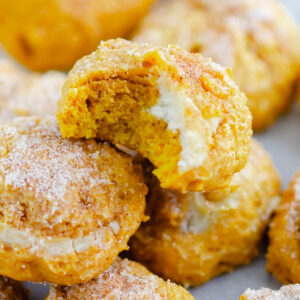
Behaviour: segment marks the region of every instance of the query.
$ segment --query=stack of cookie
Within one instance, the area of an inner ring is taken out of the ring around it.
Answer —
[[[89,299],[194,299],[185,288],[197,286],[240,265],[248,264],[258,253],[258,248],[272,215],[280,202],[280,179],[268,153],[252,136],[252,112],[254,116],[254,129],[261,129],[271,124],[286,105],[299,72],[300,48],[296,27],[281,7],[273,0],[267,0],[262,4],[255,0],[218,1],[212,6],[208,0],[168,0],[158,4],[136,30],[134,42],[119,38],[103,41],[94,52],[78,60],[68,75],[57,71],[41,74],[24,71],[7,61],[0,61],[0,272],[0,299],[26,299],[26,293],[17,281],[50,282],[48,300]],[[285,283],[300,282],[298,244],[300,186],[298,174],[285,194],[271,225],[268,269]],[[283,288],[280,292],[247,290],[241,299],[273,299],[272,295],[299,299],[299,285]],[[232,40],[230,55],[225,56],[226,41],[220,50],[214,43],[221,38]],[[218,60],[229,59],[223,64],[233,66],[233,71],[196,52],[201,52]],[[188,38],[178,30],[173,18],[187,26]],[[286,20],[283,27],[279,27],[280,16]],[[182,48],[163,44],[182,44]],[[199,15],[203,26],[197,27]],[[148,39],[153,45],[140,42]],[[245,77],[246,71],[249,76],[249,83]]]

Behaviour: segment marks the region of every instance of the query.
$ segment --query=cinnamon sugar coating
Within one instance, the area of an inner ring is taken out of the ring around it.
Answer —
[[[202,53],[206,57],[211,57],[217,62],[228,67],[232,67],[234,78],[242,91],[247,95],[249,107],[253,115],[253,129],[261,130],[271,125],[286,108],[290,103],[292,93],[299,74],[300,56],[300,46],[298,25],[287,12],[279,0],[170,0],[161,0],[143,21],[133,36],[133,40],[144,43],[148,42],[158,46],[177,45],[189,51]]]
[[[142,225],[130,241],[130,253],[132,257],[149,268],[149,270],[162,277],[187,286],[196,286],[204,283],[222,273],[231,271],[237,266],[247,264],[258,254],[258,247],[271,215],[279,200],[280,180],[277,172],[269,156],[260,144],[252,140],[250,153],[248,162],[243,170],[233,176],[230,188],[212,192],[191,192],[183,194],[172,190],[162,189],[154,178],[148,178],[149,192],[146,214],[150,214],[150,220]]]
[[[294,176],[287,190],[284,192],[280,206],[277,209],[270,226],[269,237],[270,242],[267,255],[267,270],[272,273],[282,282],[286,284],[289,283],[300,283],[300,255],[299,246],[300,214],[300,169]]]
[[[252,134],[250,113],[246,105],[246,98],[231,79],[230,71],[197,54],[193,54],[176,47],[162,48],[117,39],[102,42],[96,51],[78,61],[68,75],[59,103],[57,117],[63,137],[95,137],[131,148],[149,159],[157,167],[154,172],[163,187],[186,191],[214,190],[229,185],[232,175],[244,166],[248,155],[250,138]]]
[[[0,299],[3,300],[26,300],[27,298],[25,290],[23,288],[19,282],[13,280],[6,277],[0,276]]]
[[[300,285],[298,284],[292,284],[285,286],[281,287],[278,291],[271,290],[267,288],[262,288],[258,290],[247,289],[243,295],[241,295],[240,300],[299,300],[300,298]]]
[[[16,117],[32,115],[42,117],[49,115],[55,115],[57,107],[57,102],[60,96],[63,85],[66,78],[65,74],[60,72],[52,71],[42,74],[23,71],[8,60],[2,59],[0,62],[0,122],[3,123],[11,120]]]
[[[46,300],[96,300],[100,299],[119,300],[139,300],[137,299],[150,300],[154,299],[158,300],[162,299],[183,300],[190,300],[195,299],[184,288],[168,281],[165,281],[151,273],[144,267],[138,263],[124,259],[117,258],[109,268],[98,277],[93,279],[87,283],[69,287],[59,286],[52,286],[50,289],[49,295]]]
[[[144,217],[146,187],[143,182],[143,177],[140,167],[132,163],[132,158],[118,152],[107,143],[97,143],[93,140],[72,140],[62,139],[54,116],[43,119],[34,117],[18,118],[11,122],[0,126],[0,274],[19,280],[40,282],[45,281],[69,285],[87,281],[107,269],[121,251],[127,248],[127,240],[137,229]]]

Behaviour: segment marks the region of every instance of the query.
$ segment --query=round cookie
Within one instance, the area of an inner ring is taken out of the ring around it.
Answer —
[[[127,249],[127,240],[136,231],[144,217],[146,187],[144,183],[140,166],[133,164],[131,158],[119,152],[106,143],[97,143],[93,140],[70,140],[62,139],[54,116],[43,119],[33,117],[24,117],[0,126],[0,274],[22,281],[47,282],[70,285],[88,281],[108,268],[122,250]]]
[[[288,188],[284,193],[281,203],[276,211],[270,226],[269,237],[269,242],[270,242],[267,255],[267,270],[272,273],[282,282],[286,284],[289,283],[300,283],[300,262],[299,239],[300,213],[300,170],[294,176]]]
[[[66,78],[64,73],[54,71],[50,71],[43,74],[28,72],[24,72],[7,60],[0,60],[0,123],[4,123],[20,116],[27,116],[31,115],[35,116],[44,117],[48,115],[52,115],[54,116],[57,109],[57,102],[60,96],[62,88]]]
[[[19,282],[13,280],[6,277],[0,276],[0,299],[3,300],[26,300],[27,298],[25,290],[23,288]]]
[[[44,71],[52,69],[67,70],[72,67],[76,60],[95,49],[101,40],[126,36],[135,26],[147,11],[154,0],[86,0],[82,1],[66,0],[28,0],[16,1],[2,0],[0,3],[0,18],[1,22],[0,33],[0,42],[6,51],[23,64],[30,69],[38,71]]]
[[[169,44],[175,44],[192,52],[199,52],[208,57],[212,57],[215,61],[225,66],[232,67],[234,78],[242,91],[247,95],[249,107],[253,115],[253,129],[261,130],[271,125],[290,103],[291,95],[299,73],[300,57],[300,47],[298,25],[287,13],[280,1],[274,0],[216,0],[212,1],[202,0],[164,0],[158,2],[157,6],[152,11],[143,21],[133,37],[136,42],[147,42],[160,46],[165,46]]]
[[[240,300],[296,300],[300,299],[300,285],[298,284],[290,284],[292,285],[283,286],[277,291],[272,290],[267,288],[262,288],[258,290],[247,289],[243,295],[241,295]]]
[[[246,98],[232,80],[229,71],[198,54],[193,54],[176,47],[162,48],[116,39],[101,43],[96,51],[78,61],[69,73],[59,101],[57,117],[63,137],[95,137],[131,148],[149,159],[156,167],[155,173],[163,187],[182,191],[191,190],[212,190],[229,185],[232,175],[244,166],[248,155],[250,138],[252,134],[250,113],[246,105]]]
[[[87,300],[110,299],[126,300],[129,299],[141,299],[146,300],[159,299],[190,300],[195,299],[184,288],[168,281],[165,281],[151,273],[144,267],[138,263],[125,259],[118,258],[107,270],[98,277],[91,280],[90,282],[69,287],[59,286],[51,286],[50,289],[49,295],[46,300]]]
[[[135,259],[145,265],[154,273],[186,286],[197,286],[222,273],[232,271],[236,266],[249,263],[258,253],[258,246],[267,225],[270,216],[279,201],[280,180],[268,154],[256,141],[252,140],[249,159],[245,168],[233,176],[231,187],[223,190],[206,193],[191,193],[181,194],[172,190],[162,189],[154,178],[148,178],[149,190],[148,207],[146,211],[150,216],[150,220],[142,225],[130,242],[130,255]]]

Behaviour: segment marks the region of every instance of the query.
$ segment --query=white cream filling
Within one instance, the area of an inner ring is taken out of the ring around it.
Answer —
[[[112,245],[113,239],[106,239],[106,233],[104,228],[99,229],[94,231],[83,237],[73,238],[66,238],[36,237],[31,233],[13,228],[14,227],[0,225],[0,246],[2,247],[5,245],[14,248],[15,250],[19,248],[26,249],[32,253],[43,253],[43,255],[54,256],[58,256],[75,253],[79,253],[83,252],[87,250],[92,246],[97,247],[101,249],[109,249]],[[111,231],[107,227],[107,230]],[[110,234],[113,236],[113,233]]]
[[[188,213],[186,217],[181,224],[181,229],[182,231],[187,233],[192,232],[190,233],[198,234],[206,231],[207,229],[211,224],[211,218],[209,215],[205,215],[204,211],[200,212],[197,207],[198,206],[200,205],[195,202],[198,202],[198,198],[201,202],[206,200],[200,195],[195,194],[189,196],[193,199],[190,201],[190,205]]]
[[[233,209],[237,209],[240,203],[239,198],[234,194],[230,197],[226,198],[222,201],[215,202],[209,201],[199,192],[192,192],[185,195],[189,198],[189,210],[186,217],[181,224],[181,230],[184,232],[191,232],[195,234],[199,234],[205,232],[211,226],[217,222],[220,215],[224,211]]]
[[[120,226],[118,222],[116,221],[111,221],[109,224],[109,226],[115,234],[118,234],[120,230]]]
[[[206,199],[201,192],[192,192],[185,195],[189,198],[189,209],[186,218],[182,221],[181,226],[181,231],[188,233],[200,234],[208,230],[209,227],[217,223],[219,218],[221,214],[229,210],[234,210],[238,209],[241,200],[239,194],[240,193],[233,193],[228,197],[224,198],[224,200],[215,202],[207,200]],[[270,217],[272,213],[278,205],[280,198],[279,196],[274,196],[268,203],[268,205],[260,208],[260,216],[255,219],[249,221],[249,228],[251,228],[250,222],[251,224],[252,222],[254,230],[258,226],[257,223],[266,222]]]
[[[182,148],[178,165],[179,172],[185,172],[197,167],[201,166],[208,154],[208,147],[207,143],[206,130],[199,130],[199,126],[192,126],[192,124],[187,124],[186,112],[187,108],[191,108],[201,116],[201,113],[190,98],[181,91],[176,90],[172,85],[174,84],[168,77],[161,76],[157,83],[160,94],[160,96],[157,103],[147,111],[157,118],[165,121],[168,125],[168,129],[175,133],[180,132],[180,141]],[[216,131],[221,120],[217,118],[212,118],[205,123],[206,127],[210,129],[212,134]]]

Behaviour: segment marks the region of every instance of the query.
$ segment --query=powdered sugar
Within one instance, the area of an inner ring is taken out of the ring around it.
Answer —
[[[175,285],[168,282],[163,283],[163,280],[152,274],[138,264],[130,261],[126,259],[122,260],[118,258],[109,268],[98,277],[87,283],[68,288],[67,286],[64,291],[66,295],[64,299],[72,299],[73,296],[78,295],[87,299],[116,299],[120,300],[127,299],[141,299],[150,300],[168,299],[167,288],[175,287]]]
[[[256,290],[247,289],[245,293],[242,295],[244,296],[246,300],[299,300],[300,298],[300,284],[295,284],[291,285],[283,286],[280,290],[276,291],[271,290],[267,288],[261,288],[260,290],[254,291]]]
[[[35,127],[31,133],[22,135],[20,130],[25,130],[19,128],[14,125],[9,126],[0,132],[0,139],[5,140],[11,138],[12,145],[8,147],[5,144],[0,146],[0,150],[8,153],[0,159],[0,170],[5,186],[33,192],[36,198],[45,198],[53,202],[53,206],[57,205],[56,201],[65,197],[68,191],[77,187],[79,182],[81,188],[88,187],[90,188],[101,183],[109,182],[109,178],[103,174],[100,176],[94,176],[99,172],[96,163],[94,153],[89,154],[84,151],[84,143],[79,142],[75,144],[68,140],[60,138],[60,134],[54,118],[50,118],[41,122]]]
[[[35,235],[40,234],[37,226],[49,230],[55,228],[67,235],[73,235],[73,228],[81,228],[80,224],[84,224],[84,231],[94,230],[101,215],[105,221],[113,217],[112,206],[103,207],[100,212],[90,212],[90,218],[83,217],[92,209],[91,203],[95,205],[103,205],[103,201],[116,197],[117,189],[110,180],[111,176],[109,169],[105,167],[105,161],[100,163],[100,157],[104,158],[113,154],[108,151],[108,145],[97,145],[94,141],[72,140],[62,139],[54,117],[49,117],[43,120],[33,117],[17,118],[11,123],[0,127],[0,182],[4,188],[2,196],[2,212],[6,217],[7,222],[21,222],[17,224],[29,226]],[[22,215],[29,215],[29,218],[22,221]],[[58,226],[68,223],[66,228]]]

